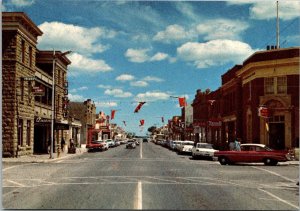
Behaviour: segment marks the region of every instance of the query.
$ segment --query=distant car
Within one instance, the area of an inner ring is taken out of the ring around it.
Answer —
[[[126,148],[128,148],[132,149],[136,148],[136,145],[134,140],[128,140],[127,145],[126,143]]]
[[[115,140],[115,146],[120,146],[121,144],[119,140]]]
[[[106,140],[105,140],[108,144],[109,147],[115,147],[115,143],[112,139],[108,139]]]
[[[214,153],[214,156],[218,157],[218,161],[219,161],[221,165],[231,164],[240,162],[255,163],[262,162],[266,165],[277,165],[278,162],[284,162],[290,160],[290,154],[285,150],[275,150],[270,148],[263,144],[258,144],[250,143],[248,144],[241,144],[241,151],[219,151]]]
[[[214,152],[219,151],[214,149],[213,148],[212,144],[208,143],[197,143],[192,149],[192,157],[195,158],[203,157],[206,158],[211,158],[209,159],[213,160],[214,154]]]
[[[179,140],[178,139],[175,143],[174,150],[177,151],[178,151],[180,146],[182,145],[183,141]]]
[[[192,149],[194,145],[194,142],[192,141],[183,141],[179,148],[178,149],[178,154],[192,154]]]
[[[148,140],[147,138],[143,138],[143,142],[146,142],[147,144]]]

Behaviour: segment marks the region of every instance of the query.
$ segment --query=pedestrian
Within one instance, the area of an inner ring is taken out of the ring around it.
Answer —
[[[65,142],[64,138],[62,136],[61,142],[61,146],[62,152],[64,152]]]
[[[234,142],[230,141],[229,146],[229,150],[232,151],[234,150]]]
[[[50,154],[50,150],[51,142],[51,138],[48,139],[48,143],[47,150],[48,154]]]
[[[74,148],[74,141],[72,137],[70,140],[70,147],[71,149]]]
[[[237,151],[241,151],[240,142],[239,143],[238,138],[236,138],[234,142],[234,150]]]

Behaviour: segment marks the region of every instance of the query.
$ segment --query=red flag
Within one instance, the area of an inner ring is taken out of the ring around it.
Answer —
[[[185,97],[178,97],[179,103],[180,108],[181,107],[185,107],[186,105]]]
[[[126,128],[126,122],[124,120],[123,122]]]
[[[142,105],[146,103],[147,102],[139,102],[138,106],[135,108],[134,113],[139,113],[137,112],[141,109]]]
[[[111,120],[114,119],[115,114],[116,110],[111,110]]]
[[[164,123],[164,117],[160,117],[162,118],[162,123]]]
[[[140,120],[140,126],[143,126],[144,124],[144,120],[142,120],[144,119]]]

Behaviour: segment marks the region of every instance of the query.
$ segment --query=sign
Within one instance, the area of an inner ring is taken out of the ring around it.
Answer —
[[[54,125],[54,129],[57,130],[69,130],[69,125],[68,124],[56,123]]]
[[[44,87],[33,87],[32,90],[33,90],[33,94],[36,96],[44,96],[45,92]]]
[[[212,120],[208,121],[208,126],[211,127],[221,127],[222,125],[222,121],[218,120]]]
[[[35,81],[35,77],[23,77],[23,80],[26,81]]]
[[[38,123],[51,123],[51,119],[47,119],[39,117],[37,117],[36,119],[35,117],[35,122]]]
[[[269,109],[267,107],[261,106],[258,108],[258,116],[265,118],[268,118],[270,114]]]

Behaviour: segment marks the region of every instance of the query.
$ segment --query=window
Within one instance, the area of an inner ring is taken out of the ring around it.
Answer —
[[[21,101],[24,101],[24,81],[25,80],[21,79],[21,86],[20,84],[21,88],[20,86],[21,90]]]
[[[30,146],[31,145],[30,141],[31,143],[31,121],[29,120],[27,120],[27,131],[26,136],[27,134],[26,142],[27,146]]]
[[[277,77],[277,93],[279,94],[283,94],[287,93],[287,79],[284,75],[283,77]]]
[[[28,102],[31,103],[32,95],[32,86],[31,81],[28,81]]]
[[[33,57],[32,48],[30,45],[29,50],[29,66],[32,67],[32,62],[33,58],[31,57]]]
[[[274,78],[265,78],[265,94],[274,94]]]
[[[21,60],[23,64],[25,61],[25,42],[26,41],[22,40],[22,42],[21,46],[22,44],[21,49],[22,47],[21,51],[22,49],[21,54]]]
[[[18,124],[18,145],[22,146],[23,144],[23,119],[19,119]]]

